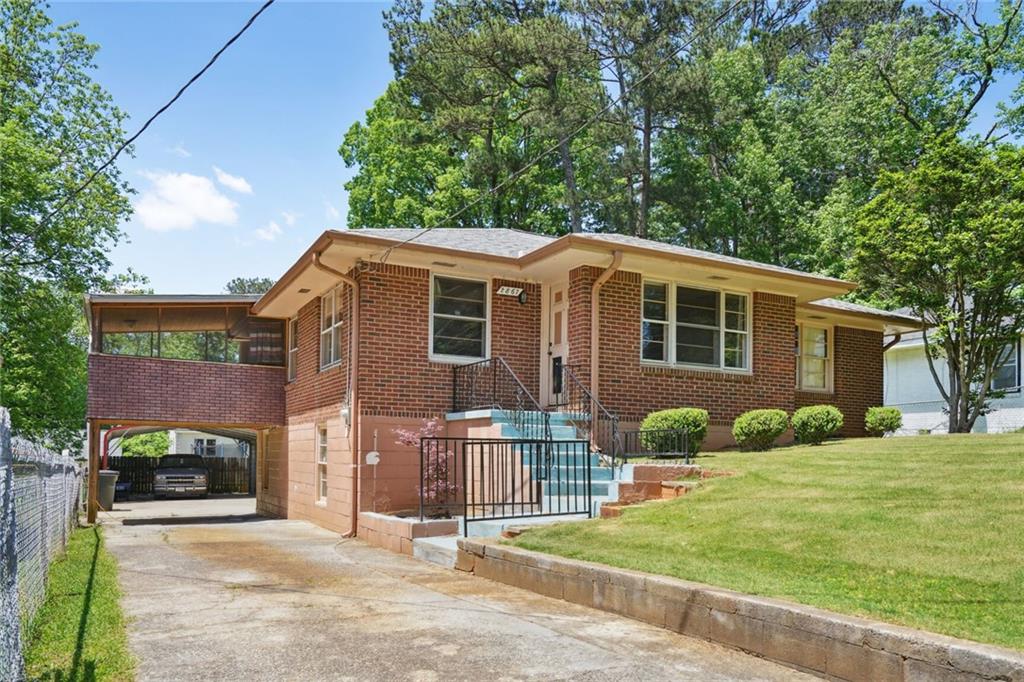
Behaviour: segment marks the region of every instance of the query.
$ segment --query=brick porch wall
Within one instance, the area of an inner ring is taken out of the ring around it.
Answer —
[[[94,354],[88,356],[88,417],[107,420],[151,420],[164,422],[259,426],[283,425],[284,421],[284,386],[286,375],[284,368],[126,356]]]

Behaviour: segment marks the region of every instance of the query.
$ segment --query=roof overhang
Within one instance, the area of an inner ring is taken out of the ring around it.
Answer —
[[[919,321],[907,316],[882,310],[874,311],[851,310],[833,307],[823,303],[809,302],[797,305],[797,318],[801,321],[811,320],[830,325],[869,329],[881,332],[885,335],[901,334],[922,329]]]
[[[566,235],[519,257],[501,256],[364,234],[357,230],[337,231],[325,231],[253,307],[253,314],[271,317],[287,317],[315,298],[338,284],[337,276],[315,266],[315,257],[331,269],[348,273],[363,263],[379,263],[387,253],[387,263],[469,276],[500,277],[536,282],[553,282],[566,279],[570,270],[583,265],[606,266],[616,251],[624,253],[620,270],[642,272],[645,276],[701,283],[721,288],[769,292],[793,297],[800,303],[845,294],[856,288],[852,282],[752,263],[744,263],[669,252],[655,248],[590,239],[583,235]]]

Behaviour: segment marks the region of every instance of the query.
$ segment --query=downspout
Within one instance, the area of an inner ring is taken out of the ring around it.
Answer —
[[[612,254],[612,262],[598,277],[593,283],[591,293],[591,313],[590,368],[591,394],[595,401],[598,400],[599,372],[599,292],[601,288],[615,273],[620,267],[623,256],[621,251],[615,250]]]
[[[354,463],[355,475],[353,479],[352,510],[352,530],[348,535],[353,537],[357,534],[360,499],[360,479],[361,467],[359,446],[360,442],[360,414],[358,400],[358,374],[360,319],[360,288],[357,280],[341,272],[322,263],[320,259],[320,253],[314,252],[311,259],[314,267],[338,278],[352,289],[352,307],[349,358],[349,391],[348,400],[349,404],[350,450]]]
[[[889,342],[883,345],[882,349],[883,353],[901,341],[902,333],[897,332]]]

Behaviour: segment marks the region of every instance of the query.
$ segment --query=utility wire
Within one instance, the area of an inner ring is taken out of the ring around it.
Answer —
[[[598,120],[627,97],[635,88],[650,78],[665,65],[676,58],[681,51],[687,48],[702,34],[713,27],[717,28],[745,0],[738,0],[723,11],[709,24],[693,33],[680,45],[639,78],[628,88],[624,89],[612,100],[574,130],[540,153],[521,168],[480,196],[464,205],[456,211],[450,214],[433,226],[424,228],[419,232],[395,245],[388,247],[381,256],[381,263],[385,263],[393,250],[415,241],[437,227],[447,223],[515,181],[527,171],[546,157],[558,150],[561,145],[569,141]]]
[[[203,68],[190,78],[188,82],[183,85],[172,98],[152,115],[137,132],[121,144],[111,157],[95,170],[88,178],[49,213],[41,220],[40,226],[45,225],[58,213],[66,207],[75,197],[83,191],[104,171],[117,159],[119,155],[147,130],[150,125],[182,96],[188,88],[201,78],[227,49],[244,34],[261,14],[277,0],[267,0],[248,20],[210,59]]]

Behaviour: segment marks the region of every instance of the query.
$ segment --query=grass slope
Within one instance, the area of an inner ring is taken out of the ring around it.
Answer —
[[[133,679],[134,660],[128,649],[125,622],[119,603],[120,594],[115,559],[104,549],[101,530],[97,527],[74,530],[69,542],[66,555],[51,565],[47,598],[32,624],[25,658],[28,677],[34,680],[66,681],[89,680],[117,681]]]
[[[529,549],[702,582],[748,593],[775,597],[989,643],[1024,649],[1024,434],[928,436],[888,439],[854,439],[817,446],[790,447],[765,453],[714,453],[699,460],[704,466],[735,471],[735,477],[712,479],[689,497],[627,509],[621,518],[539,527],[520,536],[514,543]]]

